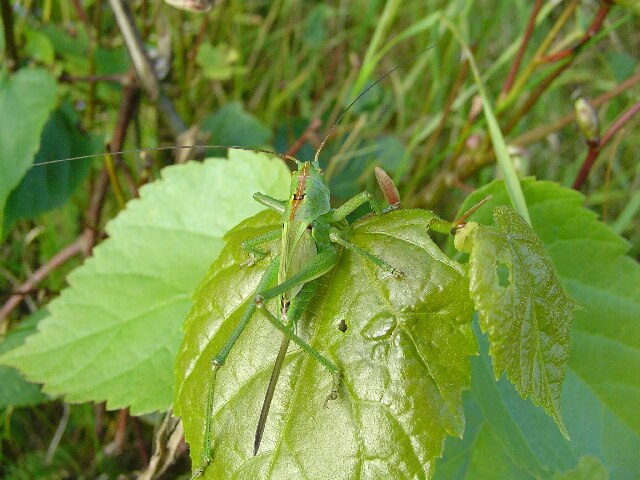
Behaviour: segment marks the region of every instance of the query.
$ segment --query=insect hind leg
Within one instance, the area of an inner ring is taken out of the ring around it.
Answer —
[[[332,374],[337,374],[341,371],[336,365],[315,349],[304,340],[296,334],[288,327],[276,318],[266,307],[263,297],[258,295],[256,298],[256,308],[282,333],[304,350],[311,355]]]

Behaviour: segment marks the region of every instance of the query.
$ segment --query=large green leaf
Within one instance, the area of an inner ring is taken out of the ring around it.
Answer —
[[[191,305],[190,295],[223,245],[222,237],[234,224],[264,208],[250,199],[253,193],[259,191],[276,196],[286,195],[290,174],[281,161],[252,153],[232,151],[230,160],[218,159],[165,168],[162,180],[142,187],[140,199],[129,202],[125,211],[106,227],[111,238],[94,249],[94,256],[68,277],[71,287],[48,306],[52,315],[42,322],[36,335],[29,337],[25,345],[2,357],[3,362],[18,367],[31,380],[45,383],[44,392],[64,395],[68,401],[106,401],[109,408],[130,407],[133,414],[168,408],[171,404],[175,356],[182,337],[180,326]]]
[[[56,83],[47,71],[39,69],[23,69],[12,75],[8,75],[0,70],[0,138],[0,241],[3,237],[4,211],[6,202],[9,195],[29,168],[39,145],[41,133],[50,112],[54,107],[56,96]]]
[[[636,434],[619,420],[614,412],[604,406],[586,383],[576,376],[572,369],[568,370],[562,394],[563,417],[572,441],[564,439],[553,421],[543,410],[522,399],[512,385],[505,378],[496,383],[493,377],[487,342],[483,338],[481,342],[482,358],[472,358],[472,392],[465,396],[465,414],[467,423],[463,440],[453,439],[447,440],[444,457],[436,466],[436,479],[523,479],[546,478],[576,468],[583,457],[591,455],[602,465],[592,469],[596,472],[605,471],[610,479],[637,479],[640,471],[640,465],[636,453],[640,448],[640,440]]]
[[[204,472],[207,478],[429,478],[447,434],[461,436],[464,426],[461,393],[469,384],[469,356],[477,351],[470,327],[471,311],[467,280],[462,267],[442,254],[426,233],[432,213],[412,209],[368,218],[353,226],[351,241],[402,270],[406,278],[396,279],[354,253],[342,251],[336,266],[324,277],[301,322],[298,333],[343,369],[344,380],[337,400],[322,408],[332,385],[332,376],[308,354],[291,346],[276,392],[259,454],[253,457],[253,439],[260,408],[281,337],[280,333],[258,314],[238,341],[216,379],[213,409],[213,461]],[[227,245],[196,293],[195,304],[185,324],[186,335],[177,362],[176,413],[182,416],[195,468],[201,467],[208,386],[212,358],[220,350],[249,303],[268,258],[249,268],[239,266],[246,258],[239,247],[242,241],[278,227],[278,216],[267,212],[244,222],[227,236]],[[347,328],[345,334],[338,328],[343,321]]]
[[[456,248],[470,254],[470,289],[483,331],[488,332],[491,344],[490,351],[497,380],[504,371],[523,397],[530,397],[535,403],[543,406],[554,419],[564,434],[568,435],[562,421],[560,410],[560,393],[569,355],[571,322],[577,305],[566,293],[555,272],[553,264],[539,238],[525,220],[508,206],[498,206],[494,211],[495,228],[471,222],[459,231],[455,238]],[[508,278],[501,278],[501,266],[508,268]]]
[[[583,308],[577,311],[572,330],[572,345],[567,374],[561,395],[562,415],[572,441],[566,441],[542,410],[521,399],[510,384],[503,380],[496,384],[492,377],[489,359],[485,356],[472,360],[472,393],[465,397],[467,425],[464,440],[448,440],[444,459],[438,464],[438,477],[445,479],[468,478],[517,478],[548,477],[553,472],[564,472],[575,468],[583,456],[594,455],[605,467],[611,479],[640,479],[640,375],[640,267],[625,254],[629,245],[597,219],[594,213],[582,207],[582,195],[552,183],[526,180],[522,184],[534,227],[552,258],[560,277],[570,294]],[[491,204],[477,212],[473,219],[486,224],[491,222],[491,205],[507,204],[508,200],[500,182],[496,182],[472,195],[461,208],[462,212],[487,194],[494,194]],[[490,467],[494,475],[484,476]]]
[[[35,157],[34,168],[30,168],[20,183],[11,193],[8,199],[5,212],[5,232],[17,219],[32,218],[41,213],[64,204],[86,175],[91,165],[89,161],[69,162],[63,162],[38,166],[38,163],[96,153],[98,148],[93,148],[90,136],[79,131],[76,125],[79,119],[68,103],[52,113],[42,132],[40,148]]]
[[[0,408],[4,408],[8,406],[25,406],[34,405],[44,401],[48,398],[41,393],[39,386],[25,380],[23,376],[16,370],[12,367],[4,366],[0,366],[0,384],[2,387],[0,390]],[[46,310],[39,310],[10,331],[5,338],[0,341],[0,355],[11,350],[16,348],[24,343],[25,339],[35,331],[37,323],[46,315]]]

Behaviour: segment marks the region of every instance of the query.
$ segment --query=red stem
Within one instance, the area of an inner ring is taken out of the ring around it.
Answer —
[[[131,418],[131,422],[135,439],[136,446],[142,463],[142,465],[147,465],[150,461],[145,442],[139,419],[132,416]]]
[[[603,0],[588,30],[580,39],[577,44],[573,46],[560,51],[542,58],[540,62],[547,63],[556,62],[572,55],[577,54],[580,49],[599,31],[602,26],[604,21],[612,6],[612,3],[608,0]]]
[[[321,120],[316,118],[317,119],[313,119],[307,128],[290,148],[286,153],[286,155],[294,157],[311,135],[314,132],[318,130],[321,125]]]
[[[599,143],[590,145],[588,153],[574,182],[572,188],[578,190],[581,188],[589,174],[592,167],[599,154],[603,148],[618,131],[635,115],[640,111],[640,101],[639,101],[618,117],[615,121],[603,136]]]
[[[79,0],[72,0],[71,2],[81,22],[84,24],[87,31],[89,34],[89,21],[85,12]]]
[[[46,263],[36,270],[31,277],[20,286],[9,298],[5,303],[0,310],[0,319],[6,319],[12,310],[17,307],[28,293],[35,289],[38,283],[59,267],[75,256],[88,250],[88,247],[91,242],[90,237],[92,233],[85,230],[82,235],[72,243],[59,252]]]
[[[502,95],[506,95],[513,85],[514,81],[532,34],[537,16],[544,2],[543,0],[536,0],[531,12],[528,23],[525,30],[524,35],[515,59],[501,92]]]

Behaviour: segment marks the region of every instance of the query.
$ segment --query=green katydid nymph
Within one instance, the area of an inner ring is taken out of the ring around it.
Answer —
[[[343,233],[348,227],[345,217],[367,202],[375,214],[385,213],[371,193],[365,191],[357,195],[336,209],[330,208],[330,193],[316,159],[314,162],[298,162],[298,170],[292,174],[289,201],[281,201],[259,193],[253,195],[256,201],[282,214],[282,228],[245,242],[241,247],[251,256],[247,262],[248,267],[268,254],[259,245],[281,238],[280,253],[273,258],[264,273],[255,294],[254,302],[249,304],[240,322],[225,345],[212,361],[213,375],[209,389],[212,396],[217,370],[223,366],[226,358],[254,313],[259,310],[284,336],[266,394],[256,432],[254,444],[254,455],[258,452],[275,387],[290,341],[294,342],[311,355],[335,376],[334,386],[326,400],[337,399],[340,373],[339,367],[313,348],[295,333],[296,326],[316,290],[316,280],[334,267],[337,259],[336,245],[349,249],[371,262],[397,279],[402,279],[403,273],[381,259],[350,243]],[[275,317],[265,306],[266,302],[275,297],[280,297],[279,308],[280,319]],[[204,452],[211,452],[211,444],[204,446]],[[210,443],[210,434],[205,434],[205,440]],[[210,433],[210,425],[206,430]]]

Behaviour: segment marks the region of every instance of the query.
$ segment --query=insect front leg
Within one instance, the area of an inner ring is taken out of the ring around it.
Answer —
[[[403,278],[404,274],[402,271],[393,267],[383,260],[358,246],[349,242],[341,236],[340,231],[332,228],[329,235],[330,241],[338,244],[359,255],[368,261],[369,261],[390,274],[395,278]]]
[[[368,203],[372,211],[376,214],[380,214],[385,213],[373,195],[367,191],[363,191],[353,197],[337,208],[328,213],[326,218],[331,223],[333,223],[341,221],[363,204]]]
[[[254,200],[263,205],[279,213],[284,213],[287,205],[286,201],[276,199],[267,195],[258,192],[253,195]]]

